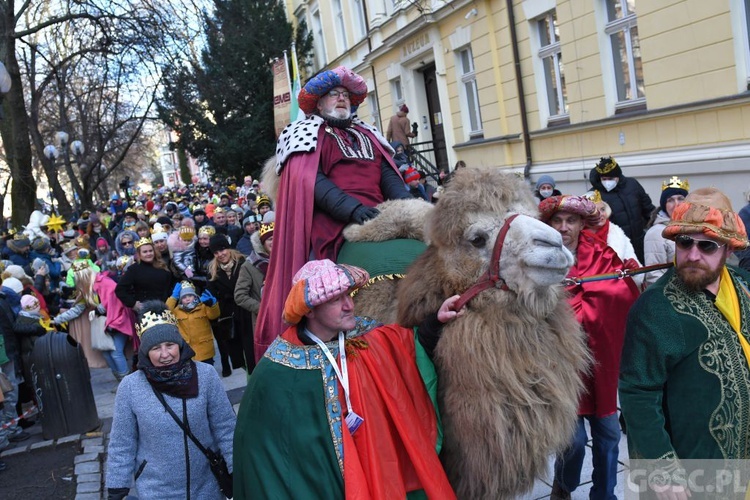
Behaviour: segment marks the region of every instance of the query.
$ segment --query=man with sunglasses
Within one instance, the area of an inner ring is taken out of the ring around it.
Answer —
[[[407,199],[411,197],[392,159],[393,150],[378,130],[359,119],[355,112],[367,96],[367,84],[363,78],[346,67],[341,66],[330,70],[325,70],[311,78],[299,93],[298,103],[307,118],[289,124],[279,136],[276,153],[276,173],[280,176],[278,194],[275,201],[276,219],[274,242],[256,333],[256,356],[260,357],[282,329],[281,312],[294,275],[309,259],[329,259],[335,262],[344,240],[343,229],[349,223],[361,224],[378,215],[377,204],[389,199]]]
[[[662,236],[675,241],[675,266],[644,292],[629,313],[621,367],[619,390],[622,409],[627,425],[630,458],[661,459],[668,470],[681,469],[681,459],[750,459],[750,338],[750,274],[725,262],[732,252],[748,247],[747,231],[727,197],[715,187],[692,191],[674,210]],[[686,498],[688,492],[671,490],[663,494],[663,498]]]

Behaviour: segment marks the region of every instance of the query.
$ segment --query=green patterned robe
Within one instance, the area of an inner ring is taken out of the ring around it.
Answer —
[[[750,459],[750,370],[736,333],[722,314],[704,293],[688,291],[672,269],[641,295],[629,313],[619,379],[619,392],[622,411],[627,424],[628,445],[631,458],[660,459]],[[738,268],[728,267],[740,302],[741,326],[742,334],[750,340],[750,301],[738,282],[750,283],[750,274]]]

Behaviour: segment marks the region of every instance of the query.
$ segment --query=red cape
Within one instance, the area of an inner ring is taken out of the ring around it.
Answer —
[[[255,357],[258,362],[271,343],[287,326],[282,319],[284,303],[290,290],[293,276],[310,259],[312,234],[312,224],[314,205],[314,186],[320,160],[320,146],[306,154],[294,154],[287,160],[281,173],[275,209],[274,247],[270,260],[254,335],[255,341]],[[389,154],[383,147],[379,140],[363,128],[359,128],[371,141],[393,168],[398,171]],[[318,144],[322,144],[325,126],[321,125],[318,132]]]
[[[613,414],[617,408],[617,389],[621,355],[624,339],[626,319],[630,308],[638,297],[639,290],[631,278],[589,282],[568,287],[569,301],[577,317],[587,335],[588,345],[594,357],[594,362],[591,375],[584,377],[586,390],[579,403],[579,414],[601,417]],[[623,264],[613,249],[609,247],[596,236],[586,231],[582,231],[579,237],[576,262],[567,276],[572,277],[584,277],[612,272],[623,268]]]

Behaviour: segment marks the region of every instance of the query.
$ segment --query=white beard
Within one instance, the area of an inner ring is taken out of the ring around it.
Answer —
[[[322,117],[325,119],[346,120],[350,118],[352,114],[350,109],[338,108],[333,108],[329,114],[323,111],[320,112]]]

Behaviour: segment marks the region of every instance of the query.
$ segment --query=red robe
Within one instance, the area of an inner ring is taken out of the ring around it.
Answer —
[[[314,208],[314,189],[316,177],[321,160],[321,145],[325,140],[325,124],[318,129],[318,148],[306,154],[294,154],[287,160],[281,173],[275,209],[274,249],[271,256],[255,331],[255,357],[258,362],[270,344],[285,328],[282,317],[284,303],[291,288],[291,282],[295,273],[311,258],[329,258],[312,255],[313,228],[320,229],[313,222],[314,214],[319,213]],[[364,129],[356,128],[370,139],[377,155],[387,160],[394,170],[398,171],[390,156],[380,143],[378,139]],[[364,205],[372,207],[377,204],[377,197],[365,197],[360,194],[365,191],[361,185],[352,192],[347,185],[343,190],[359,199]],[[336,231],[339,239],[345,223],[329,219],[322,230],[329,235]],[[331,165],[326,165],[323,172],[330,172]],[[373,191],[380,193],[379,183]],[[340,243],[334,245],[337,252],[340,247]],[[382,202],[382,193],[379,198]]]
[[[579,415],[591,415],[602,417],[613,414],[617,408],[617,391],[621,354],[623,345],[627,315],[640,292],[631,278],[589,282],[567,287],[569,295],[568,299],[579,321],[587,335],[588,345],[594,359],[594,364],[589,375],[584,378],[586,391],[579,402]],[[615,252],[596,236],[586,231],[582,231],[579,237],[576,262],[569,272],[568,277],[584,277],[613,272],[623,268],[622,262]]]

